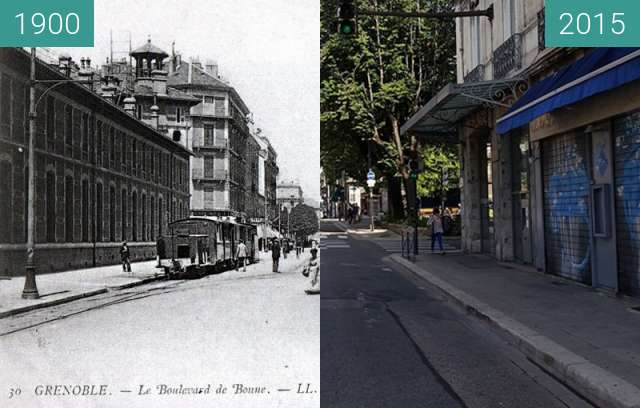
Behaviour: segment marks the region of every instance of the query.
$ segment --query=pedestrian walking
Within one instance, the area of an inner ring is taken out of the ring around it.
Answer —
[[[311,276],[312,277],[309,288],[305,290],[305,293],[310,295],[315,294],[320,294],[320,268],[319,249],[315,240],[312,244],[311,254],[311,258],[307,267],[303,272],[303,276],[307,277]]]
[[[298,260],[302,252],[302,239],[299,237],[298,237],[295,242],[296,257]]]
[[[130,261],[130,253],[127,244],[126,240],[122,245],[120,251],[121,259],[123,268],[123,272],[127,272],[132,273]]]
[[[436,241],[437,241],[442,255],[445,254],[443,246],[443,234],[444,230],[443,227],[443,223],[439,208],[435,207],[429,222],[432,230],[431,250],[434,251]]]
[[[236,272],[239,268],[239,264],[242,264],[243,270],[243,272],[246,272],[246,268],[247,250],[246,246],[243,241],[240,241],[237,248],[236,255]]]
[[[281,248],[282,254],[284,259],[287,259],[287,257],[289,250],[289,246],[288,241],[289,240],[285,239],[283,241],[282,239]]]
[[[273,272],[278,272],[280,255],[280,246],[278,242],[278,240],[274,239],[271,247]]]

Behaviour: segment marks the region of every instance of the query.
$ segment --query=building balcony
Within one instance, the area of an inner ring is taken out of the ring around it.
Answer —
[[[205,171],[204,169],[200,168],[192,168],[192,179],[196,181],[226,181],[229,174],[227,170],[221,170],[217,169],[209,170]]]
[[[467,83],[479,82],[484,80],[485,74],[485,65],[481,64],[479,64],[467,74],[464,78],[464,82]]]
[[[216,107],[211,104],[201,104],[196,106],[192,107],[190,112],[191,116],[203,116],[219,118],[229,118],[224,108]]]
[[[228,141],[227,139],[216,139],[212,141],[206,141],[201,138],[203,137],[194,137],[193,142],[193,150],[208,149],[214,149],[216,150],[227,149]]]
[[[226,201],[221,202],[209,201],[204,201],[202,210],[208,211],[212,211],[221,212],[228,211],[230,210],[229,203]]]
[[[494,51],[493,56],[493,79],[504,79],[513,71],[522,68],[522,61],[523,57],[522,48],[522,35],[518,33],[513,35]]]

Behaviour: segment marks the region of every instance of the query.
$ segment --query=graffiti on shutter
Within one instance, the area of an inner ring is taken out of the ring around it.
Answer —
[[[617,119],[614,123],[615,151],[616,222],[617,234],[617,245],[619,264],[619,279],[621,291],[633,295],[640,295],[640,111]]]
[[[550,273],[587,283],[591,280],[590,251],[589,182],[587,172],[585,136],[572,133],[547,139],[543,145],[544,193],[545,219],[545,243],[547,255],[547,266]]]

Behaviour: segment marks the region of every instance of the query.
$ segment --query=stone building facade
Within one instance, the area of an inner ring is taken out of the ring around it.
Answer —
[[[38,274],[120,262],[119,249],[122,241],[128,241],[133,261],[155,257],[155,238],[166,232],[169,221],[187,216],[189,212],[189,191],[188,174],[190,151],[170,138],[84,86],[72,83],[54,88],[44,96],[38,106],[35,164],[36,195],[35,200],[35,261]],[[29,55],[21,49],[1,48],[0,53],[0,186],[0,269],[0,274],[12,276],[23,274],[26,255],[26,195],[29,91]],[[37,79],[60,80],[69,79],[57,68],[37,61]],[[37,88],[37,97],[42,96],[46,88],[42,85]]]
[[[459,141],[463,170],[462,185],[463,248],[468,252],[489,254],[501,260],[530,264],[542,271],[582,282],[604,290],[640,296],[640,217],[637,204],[640,187],[640,100],[637,96],[640,85],[640,52],[636,49],[586,49],[546,48],[544,38],[544,1],[481,0],[457,2],[460,10],[494,8],[496,18],[465,18],[457,20],[458,82],[448,86],[403,126],[402,132],[418,134],[425,142],[448,135]]]
[[[200,103],[191,109],[193,136],[192,146],[195,156],[192,161],[191,181],[192,185],[191,210],[193,215],[204,216],[218,216],[247,217],[247,204],[246,200],[247,188],[251,186],[250,175],[247,171],[248,159],[247,151],[251,136],[248,120],[249,110],[234,88],[224,82],[219,78],[216,64],[207,64],[205,68],[199,63],[190,63],[182,61],[181,56],[173,55],[169,63],[171,67],[168,79],[169,85],[198,99]]]

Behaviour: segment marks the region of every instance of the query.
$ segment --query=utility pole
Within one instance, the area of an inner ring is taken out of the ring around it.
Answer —
[[[28,172],[27,211],[27,255],[25,267],[26,275],[25,280],[25,284],[22,295],[22,299],[37,299],[40,297],[37,288],[35,274],[34,252],[35,224],[35,205],[34,201],[35,195],[35,154],[34,149],[35,145],[36,123],[36,48],[31,48],[30,87],[29,122]]]

